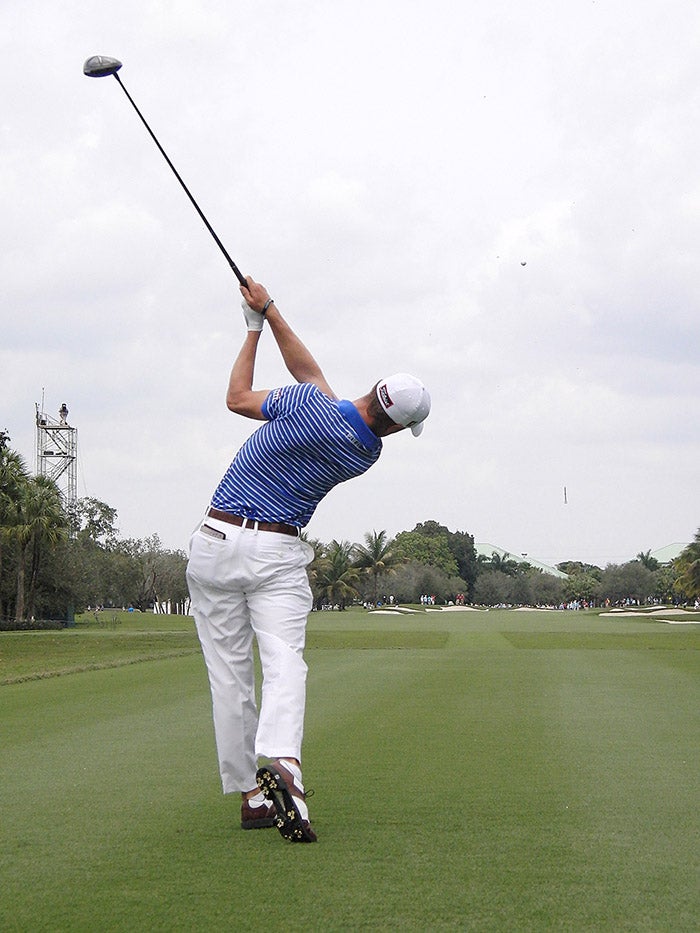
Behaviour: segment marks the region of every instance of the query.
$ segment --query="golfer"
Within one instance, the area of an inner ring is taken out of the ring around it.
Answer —
[[[307,667],[303,658],[306,622],[313,603],[305,566],[314,558],[312,548],[299,537],[321,499],[337,484],[364,473],[381,456],[382,437],[410,428],[417,437],[430,410],[430,396],[420,380],[399,372],[377,383],[368,393],[353,402],[337,398],[311,354],[287,324],[265,288],[248,276],[241,292],[248,331],[229,378],[226,406],[237,414],[265,422],[241,447],[216,489],[206,515],[191,539],[187,576],[192,609],[207,668],[212,696],[214,728],[223,793],[242,793],[241,824],[245,830],[276,825],[283,837],[304,843],[317,841],[307,809],[301,766]],[[257,351],[265,319],[273,335],[287,369],[297,384],[269,391],[252,388]],[[257,640],[263,679],[259,714],[255,694],[253,638]],[[259,757],[270,762],[258,768]]]

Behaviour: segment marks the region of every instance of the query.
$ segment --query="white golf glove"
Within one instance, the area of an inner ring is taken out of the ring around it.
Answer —
[[[247,302],[243,299],[241,304],[248,331],[262,331],[265,319],[263,314],[259,313],[249,306]]]

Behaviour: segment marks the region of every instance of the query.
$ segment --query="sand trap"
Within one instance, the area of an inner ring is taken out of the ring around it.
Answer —
[[[633,612],[639,614],[661,612],[665,611],[670,607],[662,606],[640,606],[633,609],[614,608],[609,611],[614,614],[621,614],[625,612]]]
[[[392,606],[380,609],[373,609],[369,610],[370,613],[393,614],[414,614],[420,611],[409,607]]]
[[[654,621],[671,625],[694,625],[692,624],[700,625],[700,619],[677,619],[659,618],[655,618]]]
[[[636,618],[643,617],[645,613],[637,611],[630,611],[614,610],[612,611],[600,613],[600,617],[632,617]]]
[[[484,611],[471,606],[460,606],[454,605],[452,606],[448,606],[440,607],[440,611],[445,612],[458,612],[471,611],[475,612]],[[427,611],[433,611],[432,608]]]
[[[658,614],[663,615],[683,616],[692,615],[698,615],[698,611],[688,610],[680,608],[676,609],[664,609],[658,610]]]
[[[488,611],[488,609],[477,609],[476,607],[468,606],[451,606],[433,607],[429,606],[424,609],[427,612],[481,612]]]
[[[601,616],[608,617],[633,617],[637,618],[644,617],[651,615],[683,616],[698,615],[697,611],[695,612],[682,609],[662,609],[655,608],[650,610],[613,610],[608,612],[600,613]]]

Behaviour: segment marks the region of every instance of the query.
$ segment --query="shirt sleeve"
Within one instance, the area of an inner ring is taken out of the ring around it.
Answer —
[[[264,417],[270,421],[290,413],[304,404],[314,391],[320,391],[312,384],[303,383],[281,387],[271,391],[263,403],[261,411]]]

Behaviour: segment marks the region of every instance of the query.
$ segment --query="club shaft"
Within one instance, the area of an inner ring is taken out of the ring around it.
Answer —
[[[246,280],[230,256],[216,233],[163,148],[116,72],[114,72],[114,76],[151,137],[155,143],[195,209],[232,269],[240,284],[248,286]]]

